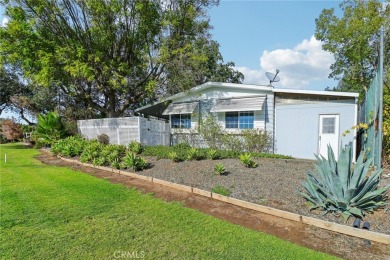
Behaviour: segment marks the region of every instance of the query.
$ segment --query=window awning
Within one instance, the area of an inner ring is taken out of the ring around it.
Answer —
[[[241,98],[222,99],[216,100],[216,103],[210,111],[211,112],[218,112],[239,111],[253,111],[262,110],[263,104],[266,98],[265,94],[264,96],[249,97]]]
[[[198,102],[188,102],[184,103],[171,103],[166,109],[163,113],[163,115],[180,114],[190,114],[194,111],[198,104]]]

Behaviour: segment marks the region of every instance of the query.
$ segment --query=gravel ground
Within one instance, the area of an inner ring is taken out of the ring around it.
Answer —
[[[210,191],[215,185],[221,185],[232,191],[231,197],[292,212],[343,224],[351,225],[355,218],[350,218],[346,224],[341,217],[330,214],[323,216],[321,211],[310,211],[305,200],[296,192],[305,178],[305,174],[309,169],[313,169],[313,165],[314,161],[304,160],[269,159],[263,158],[254,160],[259,164],[257,168],[251,169],[244,167],[238,159],[190,161],[175,163],[167,159],[161,159],[157,160],[156,157],[145,157],[151,164],[151,168],[136,173],[154,177],[164,180],[195,187]],[[370,222],[372,231],[390,234],[390,210],[387,208],[378,210],[373,214],[368,215],[363,219]],[[221,176],[214,173],[214,165],[221,162],[225,167],[228,173]],[[382,179],[381,186],[390,183],[390,178],[385,178],[390,171],[386,171]],[[389,198],[386,202],[390,203]]]

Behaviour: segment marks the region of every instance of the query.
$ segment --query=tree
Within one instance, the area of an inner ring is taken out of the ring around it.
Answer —
[[[384,44],[384,68],[385,82],[383,105],[384,106],[383,131],[384,135],[383,142],[383,154],[386,161],[390,164],[390,112],[390,18],[390,0],[385,0],[386,4],[378,0],[371,0],[367,1],[359,0],[345,0],[340,6],[343,12],[343,17],[336,17],[333,9],[324,9],[316,21],[316,38],[324,42],[323,49],[334,54],[335,62],[331,67],[332,73],[328,76],[336,79],[340,79],[337,89],[343,91],[358,91],[363,97],[379,66],[379,31],[382,25],[385,31]]]
[[[390,6],[386,4],[386,9],[379,0],[371,0],[367,1],[361,0],[347,0],[339,4],[343,13],[343,17],[337,17],[333,9],[324,9],[316,21],[316,30],[315,37],[323,42],[323,49],[334,54],[335,59],[335,63],[331,65],[332,73],[328,76],[339,80],[338,90],[351,91],[356,91],[364,94],[378,67],[379,63],[379,31],[381,26],[384,26],[387,35],[389,35],[389,28]],[[390,45],[390,38],[386,37],[386,51],[385,55],[386,60],[387,82],[390,82]],[[390,88],[389,83],[385,84]]]
[[[0,63],[20,67],[25,78],[31,80],[37,88],[48,87],[58,90],[63,100],[76,105],[87,114],[96,117],[113,117],[127,115],[142,102],[155,99],[162,95],[184,90],[209,80],[242,82],[243,74],[233,70],[234,63],[224,63],[216,42],[212,41],[209,34],[210,26],[205,12],[210,6],[218,4],[218,0],[87,0],[83,1],[71,0],[38,1],[28,0],[3,0],[9,21],[6,27],[0,28]]]
[[[23,134],[20,125],[16,123],[15,122],[14,120],[6,119],[1,121],[2,135],[9,141],[13,141],[21,138]]]
[[[7,69],[4,67],[0,69],[0,115],[5,109],[13,112],[30,125],[34,124],[26,115],[34,116],[38,113],[46,112],[52,110],[56,107],[56,93],[51,87],[43,88],[39,88],[30,83],[22,81],[20,76],[13,70]]]

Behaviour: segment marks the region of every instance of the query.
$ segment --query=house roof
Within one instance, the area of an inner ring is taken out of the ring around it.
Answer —
[[[279,93],[298,94],[313,95],[330,96],[349,97],[359,97],[359,93],[347,92],[327,91],[310,90],[296,89],[273,89],[274,94],[275,93]]]
[[[291,94],[314,95],[323,96],[346,97],[356,98],[360,95],[357,93],[346,92],[326,91],[309,90],[297,89],[282,89],[274,88],[268,85],[260,85],[244,84],[230,83],[212,82],[208,82],[203,84],[190,89],[190,90],[183,92],[170,96],[152,104],[144,106],[135,110],[137,112],[148,114],[154,116],[161,116],[162,113],[173,100],[184,97],[189,94],[197,93],[210,88],[215,87],[222,87],[226,89],[237,90],[259,90],[272,92],[276,94],[278,93],[283,94]]]
[[[169,104],[173,100],[187,96],[185,95],[196,93],[214,87],[222,87],[226,89],[253,90],[260,90],[272,92],[272,87],[268,86],[261,85],[243,84],[232,83],[212,82],[207,82],[203,84],[190,89],[190,90],[179,93],[168,97],[154,103],[139,108],[134,111],[151,115],[156,116],[161,115],[164,110]]]

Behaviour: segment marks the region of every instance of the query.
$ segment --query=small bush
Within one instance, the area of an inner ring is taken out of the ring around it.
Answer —
[[[202,152],[201,150],[194,148],[190,148],[187,152],[187,159],[190,160],[201,160],[205,158],[205,156]]]
[[[228,189],[223,186],[219,185],[212,187],[212,192],[215,193],[222,195],[227,196],[231,195],[232,192]]]
[[[71,157],[73,157],[81,155],[87,142],[85,139],[80,136],[70,136],[70,137],[63,139],[60,140],[53,144],[51,148],[51,152],[56,155],[58,154],[62,156]]]
[[[102,135],[98,135],[97,138],[97,139],[99,142],[100,143],[104,145],[108,145],[110,142],[109,136],[106,134],[100,134]]]
[[[148,162],[143,158],[138,156],[132,152],[127,152],[125,158],[124,156],[122,164],[123,168],[132,169],[135,171],[139,171],[144,169],[147,168],[148,164]]]
[[[245,151],[253,153],[254,152],[265,152],[269,150],[269,149],[272,145],[272,136],[267,132],[263,130],[257,129],[246,129],[241,132],[244,142],[244,147]]]
[[[180,143],[173,146],[174,151],[175,150],[188,150],[192,147],[187,143]]]
[[[170,159],[175,162],[180,162],[184,160],[179,156],[177,152],[173,151],[171,152],[169,152],[168,155],[169,159]]]
[[[132,141],[129,145],[128,147],[130,151],[131,151],[136,154],[141,154],[143,152],[143,148],[141,144],[140,143],[136,141]]]
[[[215,174],[216,173],[220,175],[224,175],[226,172],[226,170],[223,164],[216,164],[214,167]]]
[[[115,159],[111,161],[111,166],[116,169],[120,169],[121,163],[121,159],[119,158],[115,158]]]
[[[245,167],[251,168],[255,168],[257,167],[257,163],[254,162],[252,158],[251,154],[247,153],[245,154],[243,154],[239,156],[240,161],[245,165]]]
[[[80,157],[80,161],[86,163],[95,161],[97,164],[97,160],[96,159],[100,157],[100,154],[104,147],[103,145],[96,140],[92,140],[87,142],[83,151]]]
[[[213,149],[209,149],[207,152],[207,158],[211,160],[215,160],[220,158],[220,156],[217,150]]]

